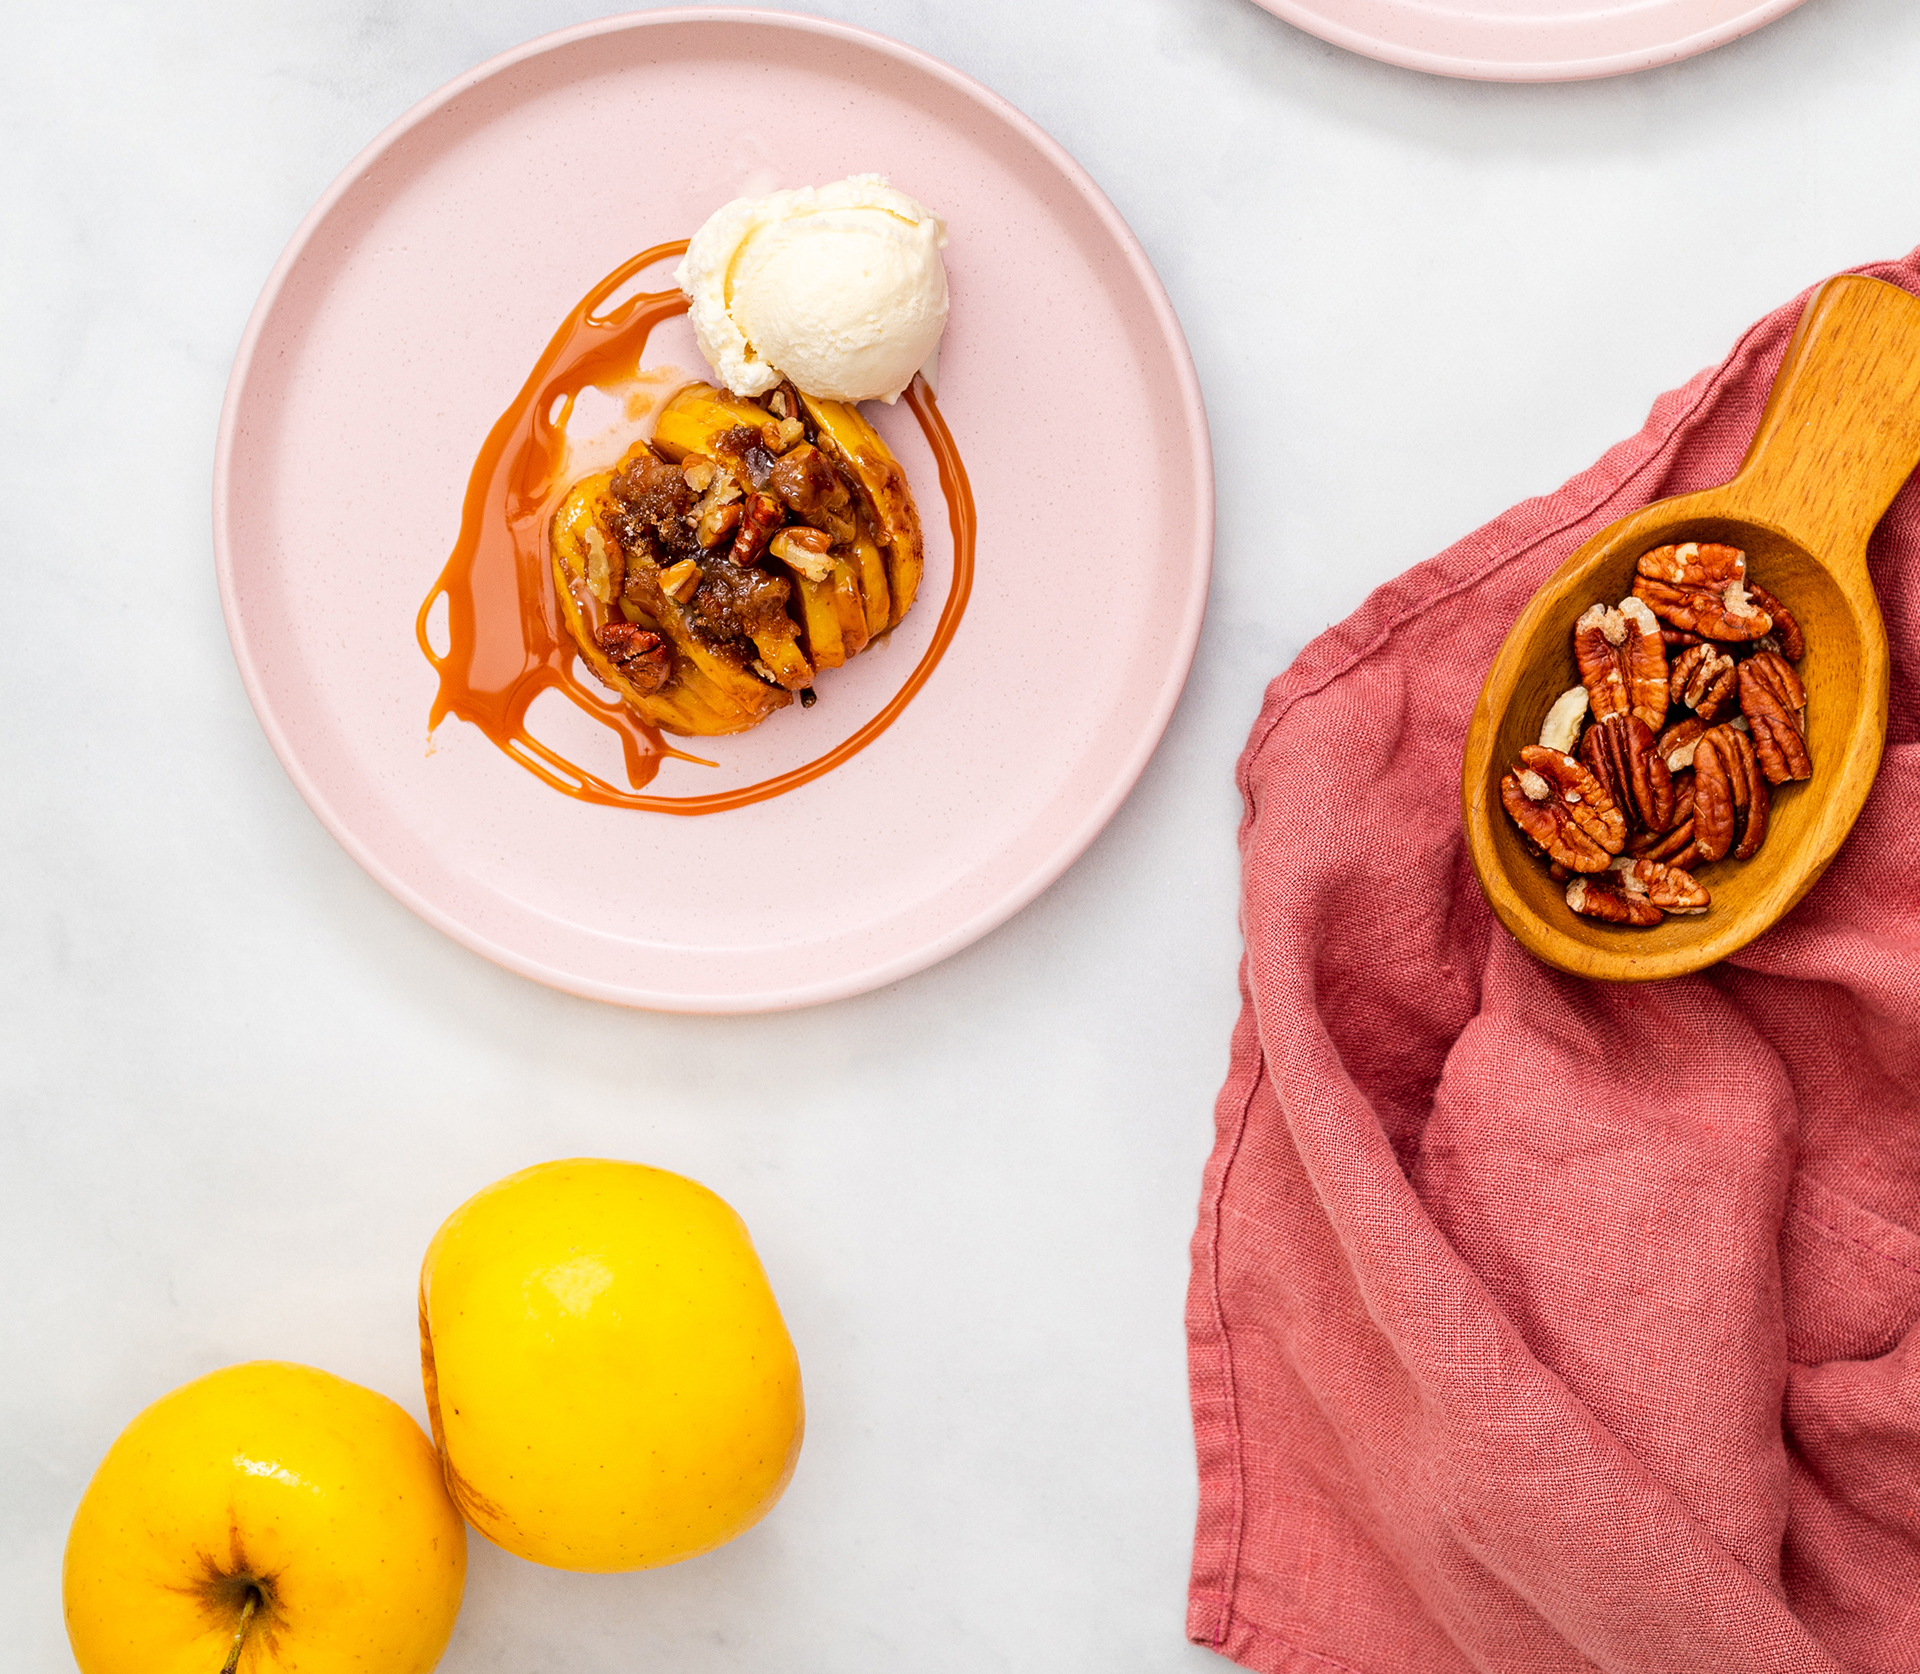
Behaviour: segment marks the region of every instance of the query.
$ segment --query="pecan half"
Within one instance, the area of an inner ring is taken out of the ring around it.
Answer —
[[[1629,895],[1643,895],[1664,913],[1690,915],[1704,913],[1711,904],[1710,892],[1685,869],[1650,858],[1616,859],[1612,870],[1621,877],[1623,887]]]
[[[1662,724],[1669,702],[1669,679],[1665,649],[1655,617],[1644,602],[1631,596],[1614,609],[1597,604],[1582,614],[1575,625],[1574,646],[1576,661],[1596,720],[1631,710],[1655,730]]]
[[[1747,587],[1748,594],[1772,619],[1771,637],[1777,642],[1778,649],[1790,661],[1796,663],[1805,655],[1805,641],[1801,628],[1786,606],[1774,595],[1756,583],[1748,582]]]
[[[1663,723],[1670,703],[1670,680],[1665,646],[1657,619],[1643,602],[1629,595],[1617,608],[1627,624],[1627,640],[1620,653],[1633,713],[1643,720],[1649,729],[1657,732]]]
[[[1630,705],[1618,652],[1626,637],[1625,618],[1597,603],[1579,616],[1574,628],[1574,649],[1576,662],[1595,720],[1626,712]]]
[[[1673,663],[1670,684],[1671,701],[1691,709],[1707,724],[1719,719],[1735,702],[1738,681],[1733,658],[1711,644],[1703,643],[1683,651]]]
[[[1791,664],[1780,652],[1760,652],[1742,662],[1739,671],[1739,700],[1751,733],[1753,750],[1767,781],[1774,785],[1811,778],[1812,767],[1804,738],[1805,688]]]
[[[1735,859],[1749,859],[1764,842],[1769,814],[1769,794],[1748,736],[1729,723],[1713,728],[1698,741],[1695,754],[1694,839],[1701,860],[1723,859],[1731,849]]]
[[[1698,633],[1662,626],[1662,639],[1669,653],[1691,646],[1706,643]]]
[[[1782,651],[1762,650],[1744,660],[1741,666],[1744,674],[1750,679],[1758,679],[1776,696],[1783,707],[1796,713],[1803,713],[1808,702],[1804,683]]]
[[[1693,810],[1695,775],[1689,771],[1674,775],[1674,815],[1668,830],[1643,832],[1629,841],[1626,853],[1668,862],[1693,843]]]
[[[1660,735],[1655,748],[1666,762],[1670,772],[1676,775],[1693,765],[1695,745],[1707,729],[1707,723],[1697,716],[1689,716],[1666,728]]]
[[[1565,897],[1568,905],[1576,914],[1623,926],[1645,928],[1661,923],[1665,915],[1644,893],[1634,894],[1625,888],[1616,874],[1610,870],[1603,875],[1574,877],[1566,886]]]
[[[1631,812],[1646,830],[1664,830],[1671,823],[1673,808],[1671,773],[1666,761],[1656,749],[1653,731],[1637,712],[1606,716],[1589,727],[1580,747],[1580,758],[1619,809]]]
[[[1533,744],[1520,750],[1521,764],[1502,777],[1501,802],[1516,825],[1534,846],[1576,873],[1604,871],[1625,844],[1625,818],[1593,775],[1569,754]]]
[[[670,653],[659,635],[626,622],[608,622],[595,630],[595,640],[621,675],[642,693],[654,693],[665,684],[671,673]]]
[[[1663,623],[1719,641],[1746,641],[1767,633],[1773,625],[1771,616],[1751,598],[1745,585],[1745,554],[1725,545],[1689,543],[1652,549],[1638,560],[1634,591]]]

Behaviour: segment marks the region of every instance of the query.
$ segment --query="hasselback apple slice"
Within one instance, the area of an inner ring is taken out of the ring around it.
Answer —
[[[887,627],[899,624],[916,596],[924,562],[922,530],[905,475],[883,440],[854,405],[818,399],[800,395],[821,444],[859,490],[876,545],[883,550],[889,593]]]
[[[834,588],[833,572],[830,567],[826,580],[816,581],[796,572],[792,577],[807,656],[816,671],[843,666],[848,653],[843,636]]]

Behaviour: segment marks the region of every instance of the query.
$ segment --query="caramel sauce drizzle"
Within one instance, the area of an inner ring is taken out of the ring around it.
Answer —
[[[418,644],[440,677],[428,734],[450,714],[474,725],[516,762],[556,789],[587,802],[680,815],[710,814],[751,804],[797,788],[849,760],[887,729],[924,685],[954,637],[972,589],[977,518],[964,465],[931,392],[917,376],[905,397],[936,459],[953,535],[953,576],[932,641],[907,680],[879,712],[836,747],[792,770],[735,790],[691,797],[641,794],[669,756],[708,767],[716,764],[670,746],[660,731],[584,684],[576,672],[576,646],[561,621],[553,590],[547,533],[548,514],[566,487],[566,422],[582,389],[631,380],[654,328],[687,310],[687,299],[678,290],[636,294],[604,314],[597,311],[636,274],[685,252],[685,240],[645,249],[601,280],[566,317],[514,400],[490,431],[471,472],[457,544],[415,619]],[[623,789],[578,766],[528,733],[524,720],[534,699],[555,689],[620,738],[631,789]],[[427,636],[428,615],[443,596],[447,602],[448,652],[437,654]]]

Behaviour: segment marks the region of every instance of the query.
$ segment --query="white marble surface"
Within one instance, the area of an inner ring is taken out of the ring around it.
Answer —
[[[1215,591],[1191,686],[1142,785],[1085,858],[1034,906],[963,955],[882,993],[797,1015],[721,1020],[631,1014],[549,992],[470,956],[391,901],[325,836],[263,742],[229,658],[213,581],[207,502],[215,424],[228,363],[258,286],[306,208],[366,139],[442,81],[518,41],[594,14],[558,1],[12,6],[1,97],[6,501],[8,792],[0,801],[0,1644],[20,1674],[68,1669],[57,1580],[66,1520],[100,1452],[146,1400],[214,1365],[263,1355],[315,1362],[420,1408],[412,1315],[416,1263],[440,1217],[485,1181],[556,1154],[623,1155],[692,1173],[729,1197],[753,1229],[793,1327],[808,1378],[810,1434],[795,1485],[771,1519],[723,1552],[654,1574],[591,1579],[535,1570],[478,1541],[448,1670],[1185,1670],[1209,1663],[1181,1637],[1193,1490],[1181,1327],[1186,1244],[1236,997],[1234,758],[1267,678],[1378,582],[1587,463],[1761,312],[1828,271],[1920,243],[1920,10],[1908,0],[1813,0],[1775,26],[1699,60],[1616,82],[1527,88],[1441,82],[1345,56],[1239,0],[857,0],[825,9],[939,54],[1024,108],[1089,167],[1142,237],[1185,323],[1211,408],[1221,498]]]

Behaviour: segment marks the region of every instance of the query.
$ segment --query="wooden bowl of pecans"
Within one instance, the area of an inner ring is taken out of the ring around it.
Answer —
[[[1920,457],[1920,299],[1881,281],[1843,276],[1810,298],[1741,470],[1725,486],[1653,504],[1601,531],[1574,554],[1532,599],[1496,655],[1469,728],[1461,784],[1469,855],[1496,916],[1535,956],[1579,976],[1644,981],[1695,971],[1724,958],[1774,924],[1822,874],[1853,826],[1878,770],[1887,723],[1888,663],[1885,633],[1866,564],[1867,539]]]

